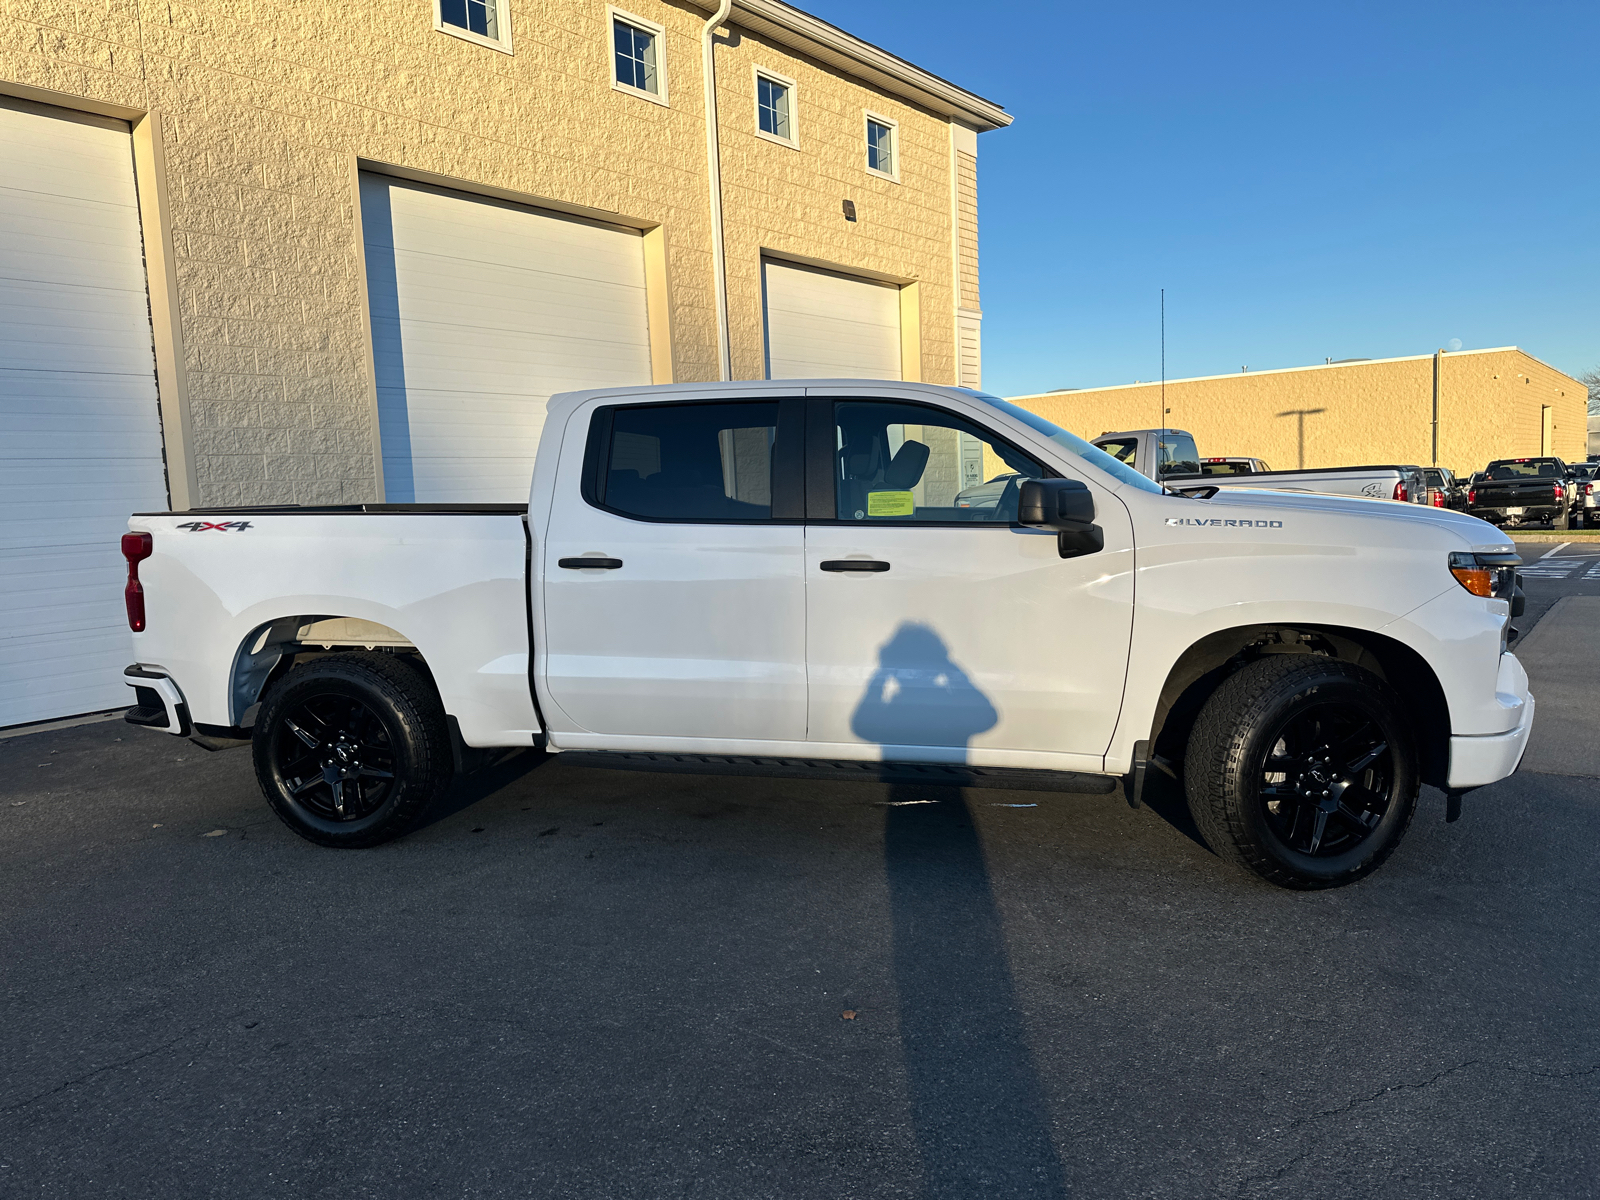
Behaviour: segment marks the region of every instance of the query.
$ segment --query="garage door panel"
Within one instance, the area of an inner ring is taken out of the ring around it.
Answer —
[[[641,237],[636,234],[366,174],[360,184],[386,492],[391,501],[525,500],[549,394],[565,390],[651,381]]]
[[[788,263],[768,261],[762,265],[768,378],[901,378],[899,289],[888,285]]]
[[[152,342],[127,125],[95,118],[81,121],[26,102],[0,99],[0,508],[0,610],[0,726],[36,721],[128,704],[119,672],[133,657],[121,596],[124,571],[117,542],[132,512],[167,507]]]

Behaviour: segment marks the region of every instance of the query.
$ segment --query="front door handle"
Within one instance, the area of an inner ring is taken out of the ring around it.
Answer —
[[[558,559],[558,566],[565,569],[599,569],[608,570],[617,569],[623,567],[623,561],[617,558],[595,557],[571,557]]]
[[[844,560],[826,560],[821,562],[820,567],[823,571],[838,572],[851,572],[880,573],[889,571],[891,564],[887,562],[876,560],[854,559]]]

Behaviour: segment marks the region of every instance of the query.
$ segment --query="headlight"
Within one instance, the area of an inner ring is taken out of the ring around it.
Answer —
[[[1522,563],[1519,555],[1512,553],[1478,553],[1452,552],[1449,557],[1449,571],[1465,589],[1477,596],[1509,600],[1516,589],[1516,567]]]

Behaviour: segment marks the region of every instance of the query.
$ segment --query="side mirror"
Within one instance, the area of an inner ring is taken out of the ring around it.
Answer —
[[[1063,559],[1101,551],[1104,545],[1103,531],[1094,523],[1096,512],[1092,494],[1088,486],[1080,481],[1063,479],[1023,480],[1019,490],[1018,523],[1026,527],[1053,530],[1058,533],[1058,550]]]

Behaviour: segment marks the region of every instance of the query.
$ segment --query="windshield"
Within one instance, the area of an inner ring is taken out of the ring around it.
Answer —
[[[1049,439],[1059,447],[1082,459],[1090,465],[1121,482],[1148,492],[1161,493],[1165,490],[1158,484],[1101,450],[1040,416],[992,395],[973,391],[974,396],[1026,425]]]

